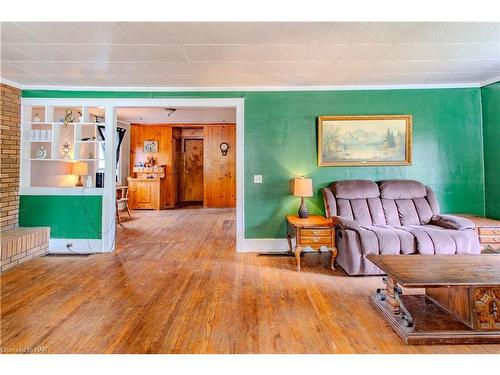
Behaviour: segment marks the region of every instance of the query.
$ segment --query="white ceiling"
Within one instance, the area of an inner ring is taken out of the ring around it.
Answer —
[[[10,23],[2,22],[1,27],[1,78],[25,85],[119,86],[216,87],[386,85],[477,83],[489,80],[500,75],[500,23],[337,22],[327,23],[183,23],[122,22],[88,23],[83,22],[69,23],[30,22]]]
[[[217,108],[189,107],[177,108],[176,111],[170,114],[165,108],[145,107],[136,108],[130,107],[117,108],[117,115],[118,119],[129,123],[158,124],[207,124],[236,123],[236,112],[234,108]]]

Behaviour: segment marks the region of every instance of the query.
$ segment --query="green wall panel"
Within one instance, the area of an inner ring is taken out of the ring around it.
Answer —
[[[50,226],[51,230],[51,238],[92,239],[101,239],[102,218],[102,196],[72,196],[64,195],[58,196],[50,195],[46,196],[38,195],[21,195],[20,200],[19,225],[23,227],[46,226]]]
[[[481,109],[481,91],[477,88],[458,89],[323,91],[211,92],[107,92],[23,91],[23,97],[61,97],[136,98],[181,97],[186,98],[245,97],[245,234],[247,238],[282,238],[285,234],[285,215],[296,212],[299,201],[290,194],[290,181],[295,176],[303,175],[313,179],[316,195],[307,202],[312,213],[323,213],[323,205],[319,191],[331,181],[356,178],[375,179],[401,178],[418,180],[429,185],[435,190],[444,212],[465,212],[484,215],[484,175]],[[412,166],[390,167],[317,167],[317,117],[321,115],[367,115],[372,114],[413,114],[413,162]],[[253,174],[263,174],[263,184],[253,184]]]
[[[500,82],[499,82],[481,88],[482,99],[483,119],[484,151],[485,177],[485,197],[486,215],[493,218],[500,219],[500,148],[499,144],[500,140]]]
[[[398,178],[418,180],[431,186],[435,191],[444,212],[468,212],[482,215],[484,211],[482,136],[481,129],[480,95],[479,89],[414,90],[252,93],[245,97],[245,224],[247,237],[283,237],[285,233],[284,215],[295,212],[299,199],[290,196],[290,178],[302,175],[312,178],[317,195],[308,201],[311,213],[324,213],[323,205],[319,190],[334,180],[355,179],[387,179]],[[317,115],[366,115],[370,114],[413,114],[413,162],[412,166],[390,167],[317,167]],[[264,183],[260,185],[252,184],[253,174],[263,174]]]

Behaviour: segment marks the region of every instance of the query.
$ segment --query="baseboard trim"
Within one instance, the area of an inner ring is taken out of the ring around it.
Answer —
[[[102,239],[49,239],[49,253],[54,254],[79,254],[98,253],[102,252]],[[67,249],[67,244],[72,244],[71,249]]]
[[[238,241],[237,246],[237,251],[242,253],[247,252],[258,252],[262,251],[271,252],[282,252],[288,250],[288,244],[286,239],[271,239],[245,239]]]

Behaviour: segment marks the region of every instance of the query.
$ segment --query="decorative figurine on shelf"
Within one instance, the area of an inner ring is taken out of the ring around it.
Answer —
[[[71,152],[71,148],[68,142],[69,141],[65,141],[65,142],[61,147],[62,156],[61,157],[62,159],[66,159],[71,160],[71,158],[69,154]]]
[[[39,147],[35,149],[35,155],[37,159],[45,159],[47,156],[47,151],[43,146],[39,146]]]
[[[38,114],[39,113],[35,113],[32,120],[34,121],[32,122],[40,122],[41,120]]]
[[[94,187],[93,183],[92,176],[88,175],[86,178],[85,185],[86,188],[92,188]]]
[[[95,155],[94,152],[89,152],[88,155],[88,159],[95,159]]]
[[[154,157],[148,157],[146,162],[145,165],[147,167],[153,167],[155,165],[155,161]]]
[[[64,121],[63,125],[65,129],[66,128],[68,127],[69,123],[71,123],[74,121],[74,117],[71,109],[67,109],[65,112]]]

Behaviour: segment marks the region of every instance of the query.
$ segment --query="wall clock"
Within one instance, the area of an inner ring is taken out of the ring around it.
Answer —
[[[149,153],[154,153],[158,152],[158,141],[144,141],[144,152]]]

